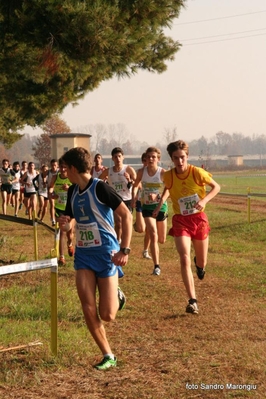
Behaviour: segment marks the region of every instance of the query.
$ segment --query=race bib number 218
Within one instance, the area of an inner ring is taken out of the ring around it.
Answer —
[[[102,244],[100,235],[98,227],[96,222],[88,224],[76,224],[76,238],[77,246],[80,247],[92,247],[101,246]]]

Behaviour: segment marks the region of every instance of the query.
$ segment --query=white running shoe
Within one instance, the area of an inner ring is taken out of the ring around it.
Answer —
[[[151,259],[153,258],[149,255],[148,250],[144,250],[143,253],[143,258],[147,259]]]
[[[155,267],[152,274],[155,275],[159,276],[161,274],[161,270],[160,267],[156,266],[158,267]]]
[[[191,305],[190,301],[186,307],[186,313],[197,314],[198,314],[199,310],[198,309],[197,302],[195,302],[192,304]]]

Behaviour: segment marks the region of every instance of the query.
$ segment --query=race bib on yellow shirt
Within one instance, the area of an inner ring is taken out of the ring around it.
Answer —
[[[199,200],[200,200],[198,194],[194,194],[194,195],[186,197],[183,197],[178,200],[179,208],[180,206],[180,211],[181,215],[185,216],[193,214],[200,212],[194,207]]]

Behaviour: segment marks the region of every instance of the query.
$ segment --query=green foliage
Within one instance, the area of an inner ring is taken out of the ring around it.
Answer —
[[[61,112],[68,103],[75,102],[87,93],[98,87],[101,82],[114,76],[129,76],[141,69],[160,73],[166,70],[166,61],[171,60],[181,45],[163,34],[163,28],[170,27],[173,19],[178,17],[181,8],[186,0],[134,1],[85,1],[69,0],[65,1],[51,0],[30,2],[26,0],[18,0],[13,2],[2,2],[0,6],[0,37],[1,41],[0,60],[0,106],[3,111],[0,117],[0,140],[8,143],[10,133],[16,139],[15,132],[27,124],[31,126],[39,125],[56,112]]]

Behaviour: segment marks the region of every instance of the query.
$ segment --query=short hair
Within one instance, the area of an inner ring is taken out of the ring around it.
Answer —
[[[20,165],[21,164],[17,161],[13,162],[13,168],[18,165],[19,167]]]
[[[90,154],[85,148],[81,147],[76,147],[69,150],[60,158],[59,163],[61,159],[68,167],[74,166],[77,169],[78,173],[83,173],[90,172],[90,171],[92,167],[92,163]]]
[[[148,147],[146,151],[146,156],[147,154],[147,153],[152,152],[156,152],[158,155],[158,159],[162,158],[161,157],[161,152],[159,148],[151,146],[152,147]]]
[[[146,161],[147,157],[146,152],[144,152],[141,157],[141,161],[143,162]]]
[[[60,157],[58,161],[60,167],[61,166],[65,164],[65,160],[64,162],[63,157]]]
[[[123,155],[124,155],[124,154],[123,150],[119,147],[115,147],[112,151],[111,154],[112,158],[115,154],[120,153]]]
[[[99,156],[102,160],[102,155],[100,153],[96,153],[98,154],[95,154],[94,158],[94,162]]]
[[[167,151],[171,159],[172,159],[172,156],[173,152],[178,151],[176,150],[181,150],[185,151],[188,156],[189,152],[189,148],[188,144],[184,141],[183,140],[179,140],[174,142],[169,143],[167,147]]]

